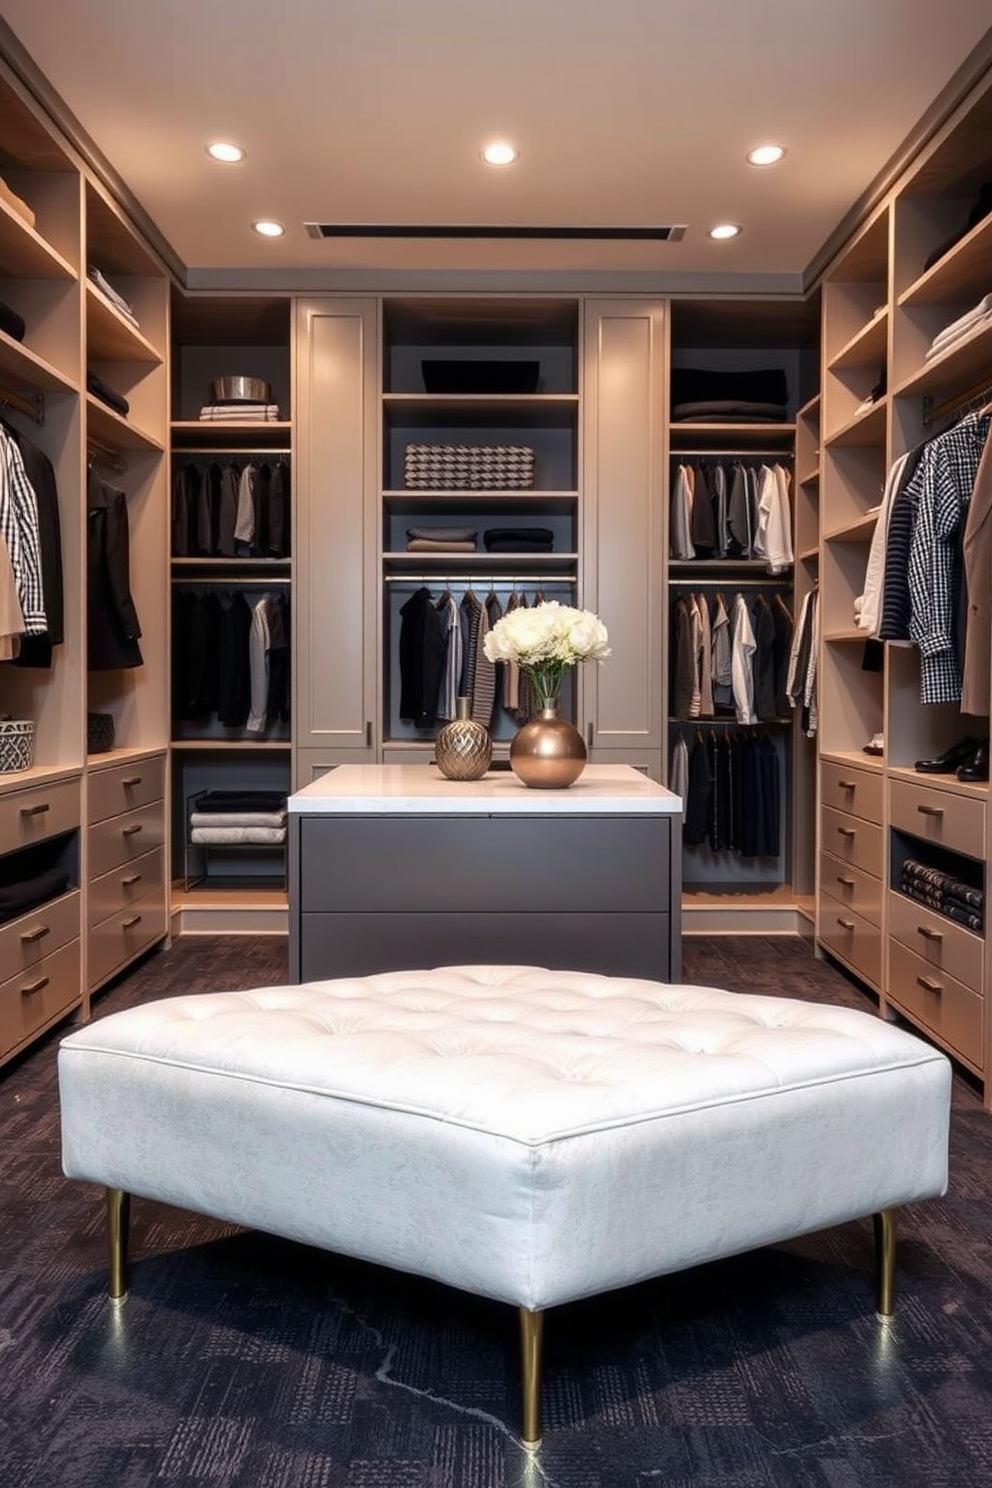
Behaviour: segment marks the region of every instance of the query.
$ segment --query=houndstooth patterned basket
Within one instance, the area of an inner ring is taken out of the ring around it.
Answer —
[[[33,763],[34,723],[29,720],[0,720],[0,773],[10,773],[31,768]]]
[[[404,478],[407,488],[442,490],[518,490],[529,489],[534,485],[535,451],[525,446],[481,445],[444,445],[410,444],[405,447]]]

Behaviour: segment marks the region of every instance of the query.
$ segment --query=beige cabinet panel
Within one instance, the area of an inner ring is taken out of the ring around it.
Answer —
[[[983,985],[984,942],[981,936],[901,894],[890,890],[888,926],[891,935],[938,971],[945,971],[969,988],[980,993]]]
[[[19,973],[29,971],[70,940],[78,940],[80,934],[81,896],[79,890],[73,890],[18,917],[0,928],[0,966],[5,973],[14,970]]]
[[[875,823],[881,823],[883,819],[884,783],[881,773],[858,769],[825,760],[821,766],[821,803]]]
[[[88,820],[92,824],[162,798],[164,794],[165,776],[165,756],[159,755],[103,769],[91,770],[88,775]]]
[[[294,566],[296,743],[307,749],[348,750],[351,760],[374,758],[376,710],[374,706],[378,625],[375,599],[377,472],[377,305],[373,299],[332,298],[305,301],[298,305],[296,382],[298,453],[295,469],[297,532]]]
[[[895,779],[891,783],[891,823],[893,827],[925,840],[978,859],[985,858],[985,810],[983,802],[972,796]]]
[[[80,786],[76,779],[15,790],[0,799],[0,854],[5,854],[72,830],[80,825]]]
[[[881,925],[882,907],[882,885],[879,878],[833,856],[822,850],[819,856],[819,880],[823,894],[829,895],[875,925]]]
[[[18,1047],[42,1031],[44,1027],[81,1001],[80,955],[81,947],[79,939],[74,938],[35,965],[0,983],[0,1059],[4,1058]]]
[[[592,743],[592,760],[627,758],[626,751],[661,754],[663,665],[661,605],[664,557],[664,411],[666,407],[666,308],[658,301],[588,300],[584,308],[583,465],[582,577],[584,607],[597,610],[609,630],[612,655],[603,665],[583,668],[581,728]]]
[[[895,940],[889,940],[889,982],[886,999],[920,1027],[981,1072],[985,1069],[984,1036],[984,1001],[981,996],[963,985],[945,971],[938,971],[928,962]]]
[[[148,805],[95,824],[88,829],[88,877],[90,882],[120,866],[131,863],[148,852],[162,847],[165,840],[164,806],[162,802],[154,802]]]
[[[878,878],[882,877],[884,835],[882,827],[824,805],[821,810],[821,847],[846,863],[853,865]]]
[[[826,893],[821,893],[818,908],[818,938],[825,947],[839,956],[859,975],[877,989],[881,985],[882,932],[878,927]]]

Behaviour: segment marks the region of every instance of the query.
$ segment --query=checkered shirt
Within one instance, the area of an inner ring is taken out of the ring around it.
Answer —
[[[39,522],[36,494],[27,476],[20,452],[14,440],[0,426],[0,535],[7,546],[24,623],[24,634],[45,634],[48,627],[44,603],[41,564]]]

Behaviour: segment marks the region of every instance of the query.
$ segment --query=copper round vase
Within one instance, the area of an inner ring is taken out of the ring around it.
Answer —
[[[524,785],[534,788],[558,789],[568,787],[578,779],[586,765],[587,755],[585,743],[579,730],[569,721],[561,717],[556,706],[541,708],[511,739],[509,754],[511,768]]]
[[[488,769],[492,755],[492,741],[486,727],[470,718],[470,699],[459,696],[456,700],[456,718],[444,724],[438,733],[435,743],[435,757],[438,768],[445,777],[452,780],[471,781],[479,779]]]

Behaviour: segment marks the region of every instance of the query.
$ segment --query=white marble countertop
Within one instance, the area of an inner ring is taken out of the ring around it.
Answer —
[[[681,798],[628,765],[588,765],[578,780],[566,789],[537,789],[524,786],[511,771],[491,772],[475,782],[450,781],[431,765],[362,765],[343,765],[323,775],[288,798],[288,812],[299,814],[388,814],[413,813],[482,815],[497,814],[557,815],[574,814],[679,814],[682,807]]]

